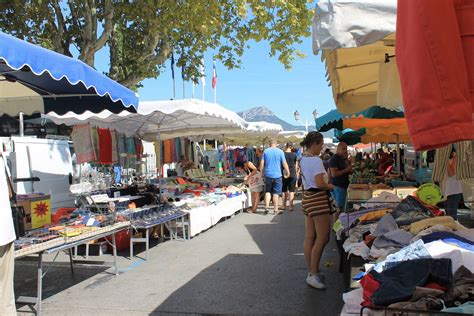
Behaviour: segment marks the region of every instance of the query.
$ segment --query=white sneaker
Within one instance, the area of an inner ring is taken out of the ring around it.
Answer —
[[[306,280],[306,283],[310,286],[317,289],[321,289],[321,290],[326,288],[325,284],[323,282],[319,276],[317,275],[308,274],[308,276]]]

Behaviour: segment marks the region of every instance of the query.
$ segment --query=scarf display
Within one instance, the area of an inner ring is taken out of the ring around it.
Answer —
[[[71,138],[74,143],[74,147],[76,155],[77,163],[82,164],[80,163],[85,163],[95,161],[97,156],[96,156],[95,152],[92,138],[92,134],[90,124],[83,124],[74,126],[71,136]]]

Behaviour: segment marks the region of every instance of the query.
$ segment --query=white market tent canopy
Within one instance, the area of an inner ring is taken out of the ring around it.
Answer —
[[[228,131],[219,135],[212,135],[206,134],[196,135],[188,138],[191,140],[200,142],[206,139],[215,139],[227,142],[231,145],[262,145],[262,143],[273,137],[277,137],[278,135],[283,129],[281,125],[262,121],[260,122],[246,122],[247,125],[245,129],[237,130],[236,129]]]
[[[322,0],[317,3],[313,27],[313,51],[316,55],[322,50],[321,58],[325,61],[329,80],[332,87],[334,100],[340,112],[344,114],[355,113],[376,105],[392,109],[402,108],[402,98],[398,71],[395,58],[395,37],[397,0]]]
[[[136,135],[147,141],[162,140],[178,137],[183,137],[197,135],[221,135],[231,131],[242,131],[247,127],[247,123],[239,116],[235,113],[219,105],[195,99],[187,99],[183,100],[157,101],[150,101],[140,102],[137,113],[123,112],[116,114],[106,111],[96,114],[88,112],[79,115],[74,113],[69,112],[64,115],[58,115],[54,113],[49,113],[46,117],[57,124],[76,125],[88,122],[92,125],[97,127],[113,129],[131,136]]]

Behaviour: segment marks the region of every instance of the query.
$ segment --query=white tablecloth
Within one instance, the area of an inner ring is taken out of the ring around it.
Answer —
[[[231,216],[243,208],[243,204],[247,200],[247,196],[244,194],[236,197],[230,198],[225,199],[217,204],[204,207],[200,207],[189,210],[184,210],[189,214],[190,230],[190,235],[194,236],[218,223],[222,218],[226,217]]]

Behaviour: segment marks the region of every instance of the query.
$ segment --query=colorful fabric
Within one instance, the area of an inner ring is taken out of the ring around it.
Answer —
[[[112,164],[112,139],[111,134],[109,129],[105,129],[99,128],[97,129],[99,141],[99,158],[98,162],[101,164]]]
[[[123,155],[127,154],[126,149],[126,138],[124,134],[122,133],[117,133],[117,147],[118,161],[121,165],[125,165],[125,158]]]
[[[76,159],[78,164],[84,163],[91,162],[96,160],[96,156],[95,152],[92,138],[92,134],[90,124],[84,124],[80,125],[75,125],[71,134],[71,138],[74,144],[74,148],[76,155]]]
[[[126,147],[126,152],[130,155],[136,155],[136,150],[135,139],[132,137],[126,137],[125,141]]]
[[[329,195],[328,191],[305,191],[303,195],[302,205],[302,209],[305,215],[312,217],[320,215],[329,214],[331,213],[331,210],[329,202]]]
[[[96,157],[95,162],[97,162],[99,157],[99,138],[98,131],[96,127],[92,127],[91,129],[93,145]]]
[[[114,164],[118,163],[119,160],[118,156],[117,141],[117,132],[115,131],[110,131],[111,135],[112,154],[112,163]]]
[[[168,140],[163,141],[164,152],[163,154],[164,158],[163,161],[165,164],[172,163],[173,161],[173,141],[172,139],[168,139]]]
[[[474,27],[474,13],[471,0],[440,0],[436,1],[426,0],[399,0],[397,8],[396,43],[396,55],[403,95],[403,100],[405,115],[413,144],[417,151],[439,148],[454,142],[474,139],[474,126],[472,115],[474,108],[474,40],[472,31]]]

